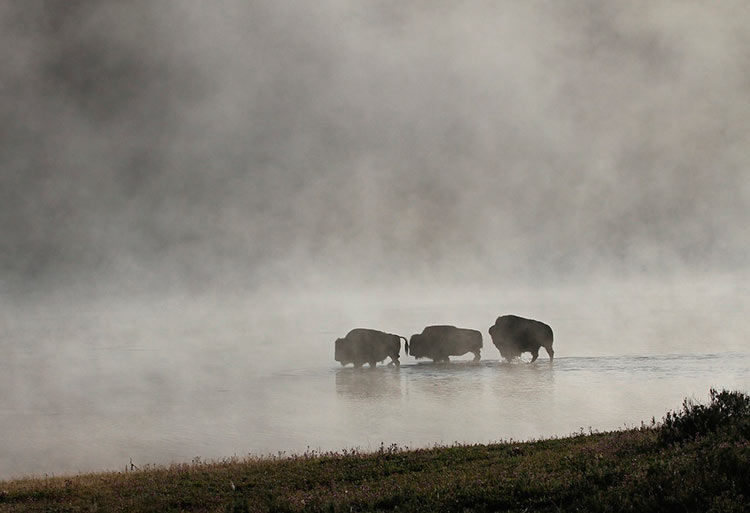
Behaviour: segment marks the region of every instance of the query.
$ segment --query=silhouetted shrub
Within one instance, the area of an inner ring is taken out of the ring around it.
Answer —
[[[687,441],[714,433],[722,433],[747,439],[750,434],[750,396],[741,392],[723,390],[719,392],[712,388],[710,392],[710,401],[708,405],[699,404],[687,399],[684,400],[682,411],[667,413],[660,428],[659,433],[660,440],[665,443],[671,443]]]

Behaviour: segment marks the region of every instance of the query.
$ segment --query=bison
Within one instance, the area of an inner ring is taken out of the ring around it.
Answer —
[[[481,334],[478,330],[459,328],[453,326],[441,325],[443,326],[429,326],[424,329],[421,334],[415,334],[410,339],[407,353],[416,358],[431,358],[434,362],[449,361],[449,356],[461,356],[471,351],[474,355],[474,361],[478,361],[481,356],[481,350],[483,343]]]
[[[488,329],[493,343],[499,350],[503,358],[509,361],[520,356],[524,352],[530,352],[532,356],[531,362],[535,361],[538,357],[540,347],[544,347],[552,362],[554,356],[553,343],[553,332],[550,326],[542,322],[511,315],[499,316],[494,325]]]
[[[344,338],[338,338],[335,342],[335,360],[340,362],[342,366],[353,363],[355,367],[360,367],[365,363],[369,363],[370,367],[375,367],[377,363],[383,361],[388,357],[392,358],[390,364],[400,365],[399,358],[401,339],[406,341],[405,337],[371,329],[361,328],[352,329]],[[408,351],[408,341],[406,350]]]

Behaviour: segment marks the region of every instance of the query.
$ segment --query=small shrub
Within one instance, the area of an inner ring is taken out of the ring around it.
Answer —
[[[688,441],[714,433],[725,433],[746,438],[750,432],[750,396],[741,392],[723,390],[719,392],[712,388],[710,392],[710,401],[708,405],[699,404],[687,399],[683,403],[682,411],[667,413],[659,430],[659,438],[665,444]]]

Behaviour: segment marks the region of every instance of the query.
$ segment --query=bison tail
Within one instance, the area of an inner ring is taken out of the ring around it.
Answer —
[[[399,338],[404,340],[405,344],[404,351],[405,349],[405,354],[409,355],[409,344],[408,340],[404,337],[403,336],[399,336]]]

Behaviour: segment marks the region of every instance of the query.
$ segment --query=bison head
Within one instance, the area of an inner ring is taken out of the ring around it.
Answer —
[[[335,342],[335,356],[334,354],[335,361],[346,362],[351,360],[350,349],[346,344],[346,340],[342,338],[338,338]]]
[[[503,359],[510,360],[521,355],[514,343],[505,336],[504,335],[504,330],[496,324],[489,328],[489,333],[494,344],[499,351]]]
[[[426,348],[421,334],[415,334],[410,337],[408,344],[408,354],[416,358],[421,358],[427,356],[426,352]]]

